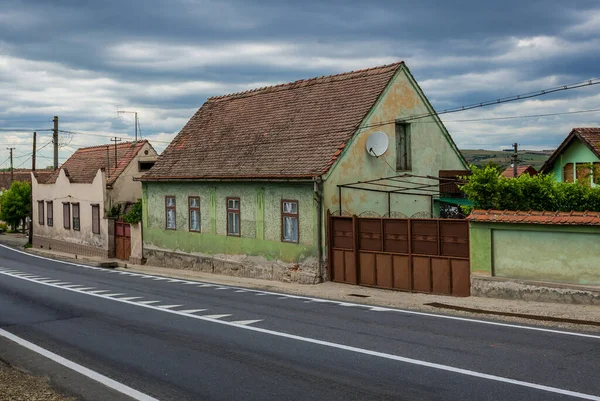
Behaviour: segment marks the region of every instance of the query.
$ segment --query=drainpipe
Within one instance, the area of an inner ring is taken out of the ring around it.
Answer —
[[[318,248],[317,246],[318,254],[318,273],[317,278],[319,283],[323,282],[323,263],[322,240],[322,231],[323,227],[322,222],[323,218],[322,213],[322,198],[321,193],[322,185],[322,181],[320,177],[316,177],[313,179],[314,185],[314,191],[316,203],[317,211],[317,240]]]

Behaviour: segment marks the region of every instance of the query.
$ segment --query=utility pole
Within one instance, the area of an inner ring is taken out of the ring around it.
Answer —
[[[131,111],[117,110],[117,114],[134,114],[135,118],[134,122],[135,124],[135,140],[137,143],[138,137],[138,128],[139,124],[138,117],[138,113],[134,111]]]
[[[36,140],[37,134],[35,131],[33,134],[33,142],[32,161],[32,171],[35,172],[36,168]]]
[[[121,139],[116,137],[113,139],[110,140],[114,142],[115,142],[114,152],[115,160],[115,170],[117,167],[117,143],[122,141],[121,140]]]
[[[53,123],[54,123],[53,132],[54,157],[54,170],[58,170],[58,116],[54,116]]]
[[[11,186],[12,184],[14,179],[13,160],[13,150],[16,148],[12,147],[7,147],[7,148],[10,152],[10,170],[11,174],[10,178]]]
[[[518,159],[518,143],[513,143],[514,152],[513,155],[512,159],[513,167],[513,177],[516,178],[517,178],[518,172],[518,164],[519,160]]]

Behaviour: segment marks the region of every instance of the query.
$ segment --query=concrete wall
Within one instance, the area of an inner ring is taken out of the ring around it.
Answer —
[[[130,224],[131,244],[131,252],[129,260],[131,263],[138,264],[142,264],[143,255],[142,252],[142,231],[141,222],[136,224]]]
[[[395,123],[361,129],[345,148],[329,174],[325,176],[324,189],[324,209],[334,211],[339,209],[339,201],[337,185],[392,176],[404,173],[396,170],[396,144]],[[468,168],[461,160],[444,127],[430,117],[421,119],[411,125],[411,149],[412,169],[405,172],[416,175],[427,175],[438,176],[440,170],[464,170]],[[402,67],[364,121],[362,126],[368,126],[416,115],[429,113],[431,109],[426,99],[406,69]],[[381,215],[388,213],[388,194],[345,189],[342,192],[342,209],[351,214],[359,214],[365,211],[373,211]],[[391,202],[391,210],[410,216],[419,212],[432,212],[431,198],[426,196],[392,195]],[[375,131],[384,131],[389,139],[389,148],[380,158],[367,154],[366,145],[367,138]],[[421,181],[429,184],[435,181]]]
[[[107,203],[109,207],[114,204],[130,202],[134,203],[142,197],[142,189],[140,181],[133,181],[133,178],[140,176],[138,161],[142,160],[146,161],[151,160],[155,160],[158,156],[156,152],[150,144],[146,143],[131,162],[124,170],[120,176],[116,179],[111,188],[107,189]],[[148,151],[148,155],[145,155],[145,151]]]
[[[243,261],[246,266],[252,265],[257,270],[257,274],[243,273],[250,277],[265,277],[265,270],[295,268],[316,272],[316,209],[314,204],[312,183],[144,183],[143,194],[143,217],[144,255],[150,264],[168,265],[173,267],[190,268],[202,264],[197,260],[212,260],[200,268],[213,271],[214,260],[239,263]],[[299,244],[281,242],[281,199],[297,200],[299,207]],[[241,237],[227,236],[226,197],[239,197],[241,206],[240,220]],[[200,196],[201,232],[189,232],[188,196]],[[176,230],[165,230],[165,199],[167,195],[176,197]],[[178,267],[169,261],[168,255],[180,262]],[[232,270],[229,265],[221,270]],[[277,276],[276,272],[267,275]]]
[[[582,226],[562,226],[523,224],[472,223],[470,225],[471,268],[472,273],[506,278],[586,285],[600,285],[600,227]]]
[[[592,163],[600,161],[594,153],[585,145],[579,139],[575,138],[572,142],[570,146],[568,146],[562,154],[557,157],[549,173],[553,173],[557,181],[564,182],[563,169],[566,163]],[[576,176],[576,168],[574,172]]]
[[[34,239],[33,245],[39,247],[53,247],[53,249],[66,252],[92,256],[110,256],[114,249],[114,232],[112,222],[104,218],[105,180],[104,172],[99,170],[92,184],[72,184],[61,169],[55,184],[39,184],[34,176],[32,180],[33,218]],[[80,231],[75,231],[72,226],[72,208],[71,210],[70,229],[65,229],[63,223],[63,202],[80,203]],[[100,208],[100,233],[95,235],[92,231],[92,204],[98,204]],[[53,226],[49,227],[47,223],[47,210],[46,201],[53,201]],[[44,200],[44,225],[39,225],[38,206],[38,200]]]

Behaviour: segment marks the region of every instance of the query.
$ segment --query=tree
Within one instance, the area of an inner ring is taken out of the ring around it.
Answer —
[[[31,193],[31,187],[28,182],[14,181],[9,190],[5,191],[0,197],[0,219],[8,223],[14,231],[22,221],[25,228],[25,219],[30,215]]]

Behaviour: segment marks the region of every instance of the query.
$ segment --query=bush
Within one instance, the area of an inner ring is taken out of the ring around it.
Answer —
[[[142,206],[141,199],[139,199],[132,207],[129,212],[122,216],[122,220],[126,223],[133,224],[135,224],[142,220]]]
[[[517,178],[505,178],[501,176],[499,170],[493,166],[487,166],[481,169],[471,165],[472,175],[466,178],[468,183],[461,187],[469,199],[473,202],[475,207],[480,209],[554,211],[600,211],[600,186],[594,187],[577,182],[573,183],[556,182],[553,176],[540,174],[535,176],[523,175]]]

